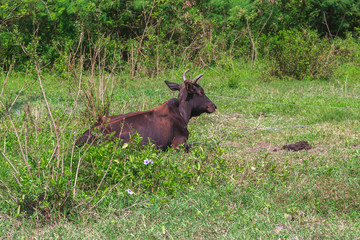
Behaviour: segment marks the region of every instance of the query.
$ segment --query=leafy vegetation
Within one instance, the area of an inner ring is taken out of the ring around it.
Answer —
[[[326,79],[330,77],[334,68],[332,65],[335,63],[334,46],[330,46],[325,39],[319,39],[315,31],[300,32],[297,30],[280,31],[278,35],[268,38],[268,51],[267,55],[269,55],[274,65],[271,70],[278,77],[289,76],[298,79],[304,79],[305,77],[312,78]]]
[[[359,37],[360,3],[354,0],[332,1],[282,1],[264,0],[240,1],[217,0],[207,1],[147,1],[143,0],[123,1],[96,1],[92,0],[76,1],[63,0],[59,1],[17,0],[1,2],[0,9],[0,64],[5,70],[15,63],[16,70],[25,70],[35,57],[47,69],[62,73],[72,71],[75,64],[80,64],[87,69],[92,68],[94,64],[106,66],[106,71],[127,71],[134,75],[145,74],[151,78],[178,64],[185,66],[190,63],[204,66],[227,65],[234,59],[244,58],[254,60],[271,58],[274,50],[276,55],[300,53],[302,56],[307,53],[315,55],[321,50],[320,56],[327,51],[326,40],[331,41],[350,37],[349,32],[356,38]],[[286,42],[294,33],[297,40],[303,40],[298,48],[313,48],[312,52],[295,50],[287,51],[278,47],[279,43],[276,38]],[[299,67],[302,72],[291,75],[302,79],[306,75],[312,77],[322,63],[310,61],[309,67]],[[269,47],[270,53],[262,50],[261,46],[269,41],[275,45]],[[282,74],[288,74],[284,70],[280,70]],[[326,39],[315,40],[319,37]]]

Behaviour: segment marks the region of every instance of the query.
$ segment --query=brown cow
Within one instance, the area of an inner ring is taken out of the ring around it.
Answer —
[[[170,146],[176,148],[181,144],[185,144],[189,135],[187,124],[192,117],[197,116],[205,112],[210,113],[216,111],[216,105],[206,96],[202,87],[197,84],[203,74],[198,75],[193,81],[186,80],[186,73],[190,70],[186,70],[183,74],[184,83],[180,85],[179,84],[166,81],[165,82],[170,89],[174,91],[179,91],[178,99],[173,98],[154,109],[147,111],[130,113],[107,117],[100,118],[97,123],[84,133],[76,142],[77,145],[98,140],[96,135],[109,136],[112,138],[122,138],[124,143],[129,142],[132,134],[138,132],[142,139],[141,145],[148,144],[149,140],[160,149],[165,150]]]

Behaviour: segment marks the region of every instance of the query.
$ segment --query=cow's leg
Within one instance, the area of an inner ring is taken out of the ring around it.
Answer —
[[[177,149],[179,148],[179,145],[184,144],[184,145],[187,150],[187,145],[186,143],[187,137],[183,136],[178,136],[180,137],[175,137],[172,142],[171,145],[172,148]]]

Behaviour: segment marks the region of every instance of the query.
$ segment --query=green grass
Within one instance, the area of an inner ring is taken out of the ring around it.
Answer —
[[[126,239],[152,238],[195,239],[211,238],[234,239],[244,238],[248,239],[259,238],[275,239],[282,238],[297,238],[302,239],[321,238],[357,239],[360,233],[357,216],[343,215],[332,213],[326,215],[312,210],[311,206],[300,204],[301,200],[286,202],[279,201],[280,196],[274,199],[275,191],[284,194],[285,187],[273,185],[275,187],[267,186],[258,187],[252,186],[239,186],[230,185],[214,188],[203,187],[187,191],[171,199],[160,200],[149,203],[140,203],[125,211],[117,212],[117,206],[108,207],[106,214],[95,215],[91,217],[81,218],[75,222],[68,222],[60,221],[55,224],[39,228],[31,221],[16,222],[12,225],[7,221],[2,222],[2,227],[7,230],[7,235],[2,236],[17,238],[35,236],[39,239],[59,238],[64,239],[97,239],[102,238],[111,239],[115,238]]]
[[[330,239],[360,239],[359,223],[360,205],[360,174],[358,165],[360,154],[359,145],[360,116],[358,96],[360,95],[359,72],[351,67],[340,67],[331,81],[318,81],[276,80],[265,82],[261,80],[261,70],[239,65],[236,72],[225,72],[221,69],[208,69],[200,83],[218,108],[216,113],[192,119],[189,125],[190,135],[189,142],[203,142],[188,153],[182,151],[158,153],[157,157],[175,163],[179,161],[192,165],[204,158],[205,163],[218,157],[217,152],[224,152],[221,156],[228,168],[201,173],[207,177],[214,175],[215,183],[199,180],[198,184],[185,186],[172,194],[148,191],[137,185],[135,195],[124,196],[123,189],[109,193],[99,205],[91,210],[80,207],[66,218],[60,213],[55,213],[43,223],[39,214],[27,217],[21,214],[16,218],[16,208],[6,205],[10,200],[1,195],[0,238],[75,239],[140,239],[164,238],[169,239],[206,239],[210,238],[231,239]],[[111,114],[150,109],[175,96],[162,81],[166,80],[181,82],[181,71],[162,76],[157,79],[130,79],[127,75],[114,78],[117,86],[110,109]],[[12,109],[12,118],[23,134],[26,118],[23,113],[29,100],[33,112],[38,118],[39,137],[53,139],[38,83],[34,80],[19,98],[18,105]],[[52,74],[43,78],[48,99],[57,123],[62,127],[76,94]],[[86,106],[80,102],[68,127],[68,140],[71,144],[71,132],[85,130],[90,123],[82,117]],[[0,145],[3,150],[5,135],[9,146],[16,146],[9,121],[4,119],[0,128]],[[307,140],[314,147],[307,151],[292,152],[281,149],[283,145],[300,141]],[[21,75],[10,78],[5,94],[5,99],[13,98],[23,79]],[[9,165],[0,160],[0,177],[5,183],[12,178]],[[7,147],[6,154],[18,167],[22,166],[18,150]],[[52,144],[50,140],[42,147],[38,145],[39,156],[47,156],[46,147]],[[202,70],[194,70],[190,73],[194,76]],[[65,146],[62,151],[70,151]],[[173,166],[181,169],[183,165]]]

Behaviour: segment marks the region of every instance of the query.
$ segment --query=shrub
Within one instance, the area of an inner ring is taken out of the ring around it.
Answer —
[[[296,30],[283,30],[279,32],[279,34],[272,36],[264,36],[261,40],[262,44],[261,49],[264,55],[270,59],[271,63],[269,70],[271,74],[275,75],[282,78],[287,76],[301,80],[307,78],[311,79],[316,78],[325,79],[330,77],[335,64],[334,49],[325,39],[320,39],[316,32],[312,30],[307,30],[301,31],[294,29]]]
[[[29,156],[24,156],[23,161],[19,161],[22,157],[16,150],[19,146],[18,137],[13,133],[9,133],[7,137],[5,154],[7,162],[0,163],[3,170],[0,187],[5,190],[2,198],[7,200],[2,204],[2,210],[13,216],[23,215],[36,217],[40,222],[51,223],[61,216],[69,217],[78,215],[80,209],[89,207],[90,209],[101,202],[106,205],[111,203],[114,195],[113,191],[124,196],[124,207],[134,204],[125,190],[130,189],[135,195],[140,194],[145,198],[159,196],[170,196],[186,188],[199,184],[213,185],[219,183],[225,176],[221,173],[227,170],[227,165],[222,156],[223,150],[216,148],[204,149],[200,147],[192,149],[190,153],[186,153],[182,150],[170,149],[166,152],[160,152],[152,145],[140,147],[141,137],[135,133],[130,143],[121,144],[121,140],[114,142],[107,142],[97,145],[86,145],[82,148],[74,148],[74,135],[67,128],[61,142],[62,154],[50,161],[54,148],[53,144],[54,138],[49,138],[47,129],[35,132],[31,129],[25,134],[20,132],[18,127],[19,139],[23,142],[29,142],[25,149]],[[44,128],[48,121],[44,119]],[[21,119],[15,122],[17,126]],[[14,165],[14,173],[10,174],[13,170]]]
[[[360,38],[358,37],[354,37],[357,35],[353,34],[348,34],[345,39],[337,38],[334,40],[336,54],[338,59],[343,63],[352,63],[356,62],[359,63],[360,55],[360,48],[359,46],[360,42]],[[359,29],[358,35],[360,34],[360,30]]]
[[[84,158],[84,163],[81,168],[79,181],[84,184],[81,188],[86,191],[95,189],[107,171],[105,183],[101,190],[104,191],[110,186],[116,186],[123,191],[130,189],[135,192],[142,192],[147,194],[154,193],[162,195],[171,195],[180,190],[198,183],[213,184],[223,176],[218,173],[227,167],[225,161],[221,156],[223,151],[220,149],[216,149],[209,151],[202,148],[195,148],[186,154],[181,150],[168,149],[168,152],[159,152],[154,145],[140,147],[141,137],[136,133],[129,144],[125,143],[120,148],[116,142],[108,142],[99,146],[91,146]]]

